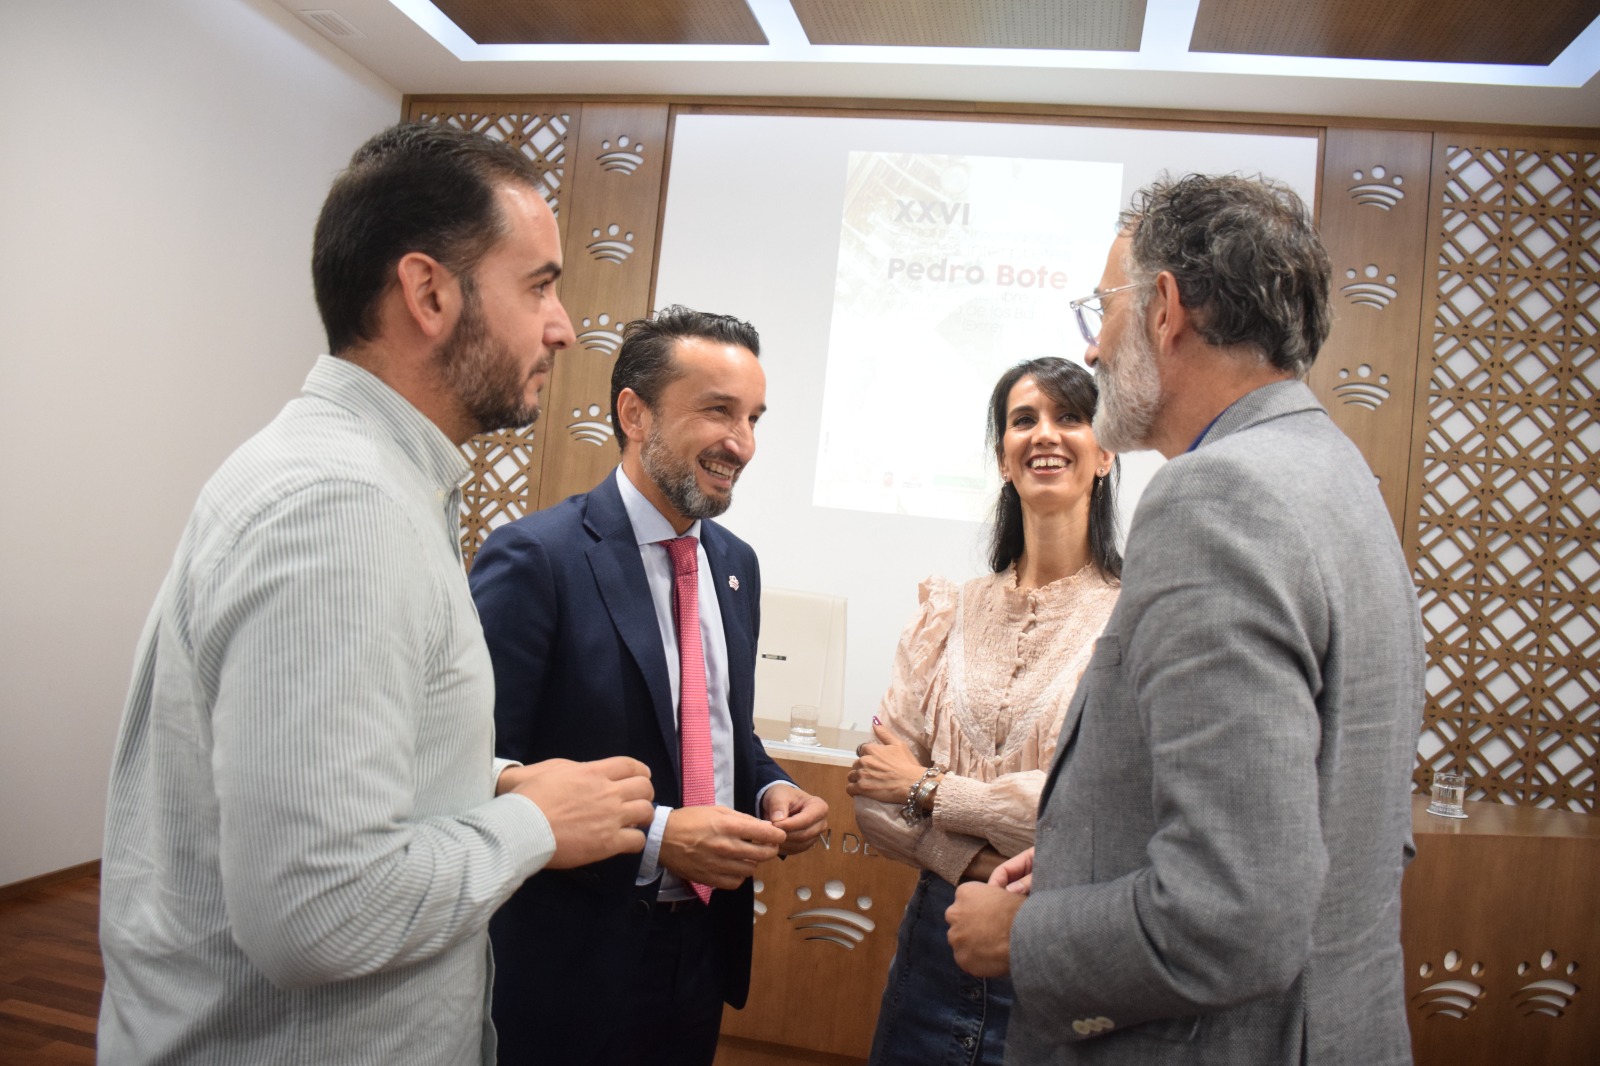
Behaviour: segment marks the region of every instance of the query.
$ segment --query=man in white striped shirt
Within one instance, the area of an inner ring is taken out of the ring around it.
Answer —
[[[398,126],[367,142],[333,186],[317,226],[312,273],[332,355],[319,358],[300,397],[227,461],[202,491],[142,637],[113,771],[104,858],[101,936],[107,976],[98,1040],[102,1063],[480,1064],[495,1060],[487,1007],[489,915],[533,872],[641,850],[653,811],[647,768],[630,758],[517,766],[493,763],[493,675],[459,557],[459,484],[468,468],[457,446],[475,432],[532,422],[555,352],[574,340],[553,286],[561,268],[559,236],[533,167],[514,149],[440,126]]]

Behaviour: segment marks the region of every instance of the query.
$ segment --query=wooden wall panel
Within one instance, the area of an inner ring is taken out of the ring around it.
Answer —
[[[579,107],[571,104],[519,101],[476,101],[461,103],[417,99],[408,101],[404,115],[409,122],[442,122],[455,127],[478,132],[514,146],[534,163],[542,175],[542,193],[555,214],[563,242],[567,236],[568,144],[577,140]],[[550,415],[547,401],[541,422],[524,429],[499,431],[475,436],[461,447],[472,469],[463,485],[462,550],[468,567],[491,529],[538,509],[538,476],[546,445]]]
[[[1419,364],[1407,544],[1414,561],[1428,643],[1428,703],[1419,747],[1418,786],[1425,789],[1429,771],[1449,767],[1469,774],[1475,797],[1594,813],[1600,762],[1600,326],[1600,144],[1438,135],[1435,139],[1430,259],[1436,280]]]
[[[1311,372],[1309,383],[1342,430],[1359,446],[1378,480],[1397,530],[1404,536],[1407,480],[1409,474],[1415,373],[1423,296],[1434,284],[1425,253],[1430,204],[1428,193],[1432,140],[1426,133],[1331,128],[1325,136],[1319,225],[1333,266],[1334,323],[1329,338]]]
[[[564,248],[564,274],[559,289],[578,336],[578,346],[558,356],[545,402],[552,443],[545,449],[539,479],[539,507],[547,507],[572,494],[589,490],[620,461],[610,417],[610,377],[622,324],[648,313],[665,164],[668,109],[666,105],[584,104],[581,131],[570,164],[573,186],[581,192],[572,200]]]

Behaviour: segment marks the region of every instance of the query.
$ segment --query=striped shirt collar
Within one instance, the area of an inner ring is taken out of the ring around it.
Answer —
[[[470,465],[460,449],[432,421],[381,379],[351,361],[321,354],[302,387],[304,395],[323,399],[374,421],[391,437],[431,483],[446,491],[455,490],[470,472]]]

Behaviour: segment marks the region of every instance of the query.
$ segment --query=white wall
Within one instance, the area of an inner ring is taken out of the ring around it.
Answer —
[[[0,97],[8,111],[6,144],[0,151],[0,651],[0,885],[98,858],[109,764],[138,634],[199,486],[220,461],[291,398],[324,343],[309,285],[309,238],[328,182],[362,140],[400,116],[400,95],[270,0],[0,0]]]

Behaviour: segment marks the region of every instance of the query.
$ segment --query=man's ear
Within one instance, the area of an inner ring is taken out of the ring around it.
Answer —
[[[627,440],[634,443],[641,443],[648,436],[652,414],[648,406],[638,394],[630,388],[623,388],[619,393],[617,399],[617,423],[616,430]]]
[[[1155,296],[1151,301],[1151,318],[1149,325],[1151,339],[1159,350],[1170,350],[1190,327],[1188,310],[1183,306],[1179,287],[1174,275],[1168,271],[1161,271],[1155,279]]]
[[[395,274],[399,294],[408,315],[418,332],[431,341],[438,341],[448,334],[453,327],[461,306],[461,293],[459,281],[453,273],[429,255],[421,252],[409,252],[396,265]]]

